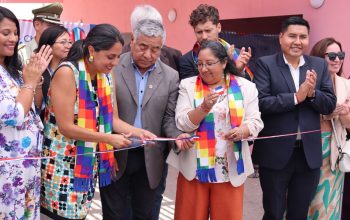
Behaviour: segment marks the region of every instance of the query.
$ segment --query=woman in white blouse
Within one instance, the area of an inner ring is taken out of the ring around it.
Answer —
[[[179,95],[176,110],[176,122],[179,129],[185,132],[192,133],[198,136],[196,143],[190,149],[179,149],[171,152],[168,158],[168,163],[180,171],[178,178],[175,211],[175,219],[185,220],[190,219],[214,219],[242,219],[243,207],[243,185],[247,177],[254,171],[247,141],[248,137],[256,137],[263,127],[258,105],[258,91],[253,83],[239,76],[234,64],[228,56],[225,48],[218,42],[204,42],[199,49],[198,64],[199,75],[181,81]]]

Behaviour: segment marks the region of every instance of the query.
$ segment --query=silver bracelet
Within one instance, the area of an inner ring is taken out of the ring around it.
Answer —
[[[32,90],[33,94],[35,94],[36,89],[31,85],[25,84],[21,86],[21,89],[28,89]]]

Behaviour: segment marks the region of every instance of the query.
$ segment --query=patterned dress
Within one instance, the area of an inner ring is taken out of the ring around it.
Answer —
[[[41,132],[43,126],[38,115],[34,112],[34,103],[28,114],[24,115],[24,110],[22,105],[15,100],[20,90],[20,86],[23,82],[20,80],[17,81],[13,79],[4,67],[0,66],[0,154],[0,158],[30,157],[35,156],[40,156],[41,144],[42,136]],[[28,160],[6,161],[7,162],[0,161],[0,219],[12,220],[13,219],[40,219],[40,204],[39,200],[40,190],[40,160]]]
[[[322,143],[323,161],[321,169],[321,173],[320,178],[315,197],[311,203],[309,210],[308,216],[308,220],[340,220],[340,213],[341,209],[340,205],[341,201],[342,186],[344,179],[344,173],[337,169],[333,171],[331,169],[330,158],[330,154],[331,132],[322,132]]]
[[[51,96],[49,90],[48,97],[48,104],[45,122],[44,137],[43,156],[57,156],[53,159],[42,160],[42,177],[41,202],[42,212],[50,217],[54,219],[62,219],[62,217],[66,219],[82,219],[86,217],[90,208],[93,197],[97,179],[97,163],[95,163],[93,171],[94,180],[94,184],[89,187],[88,191],[84,192],[77,192],[73,190],[76,147],[76,141],[74,140],[65,138],[59,131],[55,118],[55,114],[51,104]],[[71,63],[67,62],[61,64],[70,66],[73,70],[77,87],[79,83],[79,70]],[[75,119],[77,119],[78,111],[78,99],[77,99],[74,106]],[[96,100],[96,106],[99,104]]]

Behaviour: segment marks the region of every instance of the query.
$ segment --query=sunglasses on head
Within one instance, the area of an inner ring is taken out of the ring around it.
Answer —
[[[338,59],[340,60],[344,60],[345,56],[345,52],[337,52],[339,53],[332,52],[328,52],[330,53],[325,53],[325,55],[327,55],[329,59],[329,60],[334,61],[335,61],[336,57],[340,58]]]

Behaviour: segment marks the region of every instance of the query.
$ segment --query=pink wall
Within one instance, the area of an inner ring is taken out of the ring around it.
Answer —
[[[311,40],[310,44],[310,48],[320,39],[331,36],[343,43],[343,50],[348,52],[344,67],[346,73],[350,74],[350,40],[347,39],[350,35],[350,26],[346,25],[346,20],[350,21],[350,2],[347,0],[326,0],[323,6],[318,9],[313,9],[309,4],[309,0],[285,0],[281,1],[271,0],[214,0],[205,2],[214,5],[218,8],[222,19],[242,18],[296,14],[303,14],[306,19],[310,22],[311,28],[310,36]],[[193,30],[188,23],[189,13],[199,4],[204,2],[197,0],[165,0],[161,1],[157,0],[130,0],[126,1],[114,0],[62,0],[64,5],[63,19],[69,21],[77,21],[82,19],[84,23],[99,23],[106,22],[114,24],[123,32],[130,32],[130,21],[129,16],[134,7],[139,4],[150,4],[156,7],[160,11],[164,18],[164,22],[167,32],[167,37],[166,44],[179,49],[183,52],[188,51],[192,46],[195,40]],[[170,23],[167,19],[168,10],[172,8],[177,9],[177,18],[174,23]]]
[[[62,4],[63,0],[2,0],[1,3],[42,3],[57,2],[61,2]]]

